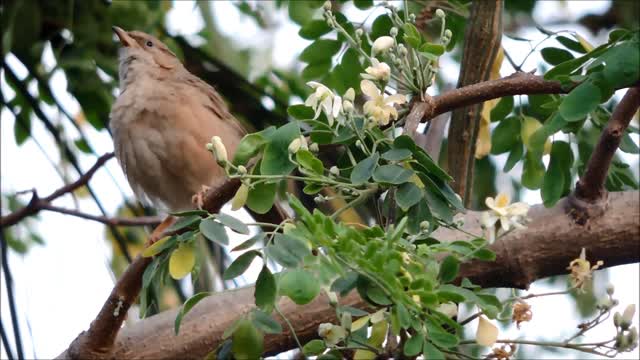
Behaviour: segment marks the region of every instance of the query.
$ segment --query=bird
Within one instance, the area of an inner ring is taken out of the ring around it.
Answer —
[[[225,183],[225,172],[214,160],[205,146],[213,136],[219,136],[230,155],[233,155],[246,130],[230,112],[225,102],[214,88],[187,70],[175,54],[164,44],[152,35],[138,31],[126,31],[114,25],[113,30],[120,42],[118,75],[121,92],[111,108],[109,125],[113,136],[115,155],[136,197],[144,203],[150,203],[163,211],[176,212],[195,208],[193,197],[209,187],[216,188]]]

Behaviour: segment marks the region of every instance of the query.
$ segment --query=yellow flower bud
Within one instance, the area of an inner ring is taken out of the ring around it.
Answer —
[[[300,138],[296,138],[289,144],[288,149],[289,153],[293,154],[297,153],[301,146],[301,142]]]

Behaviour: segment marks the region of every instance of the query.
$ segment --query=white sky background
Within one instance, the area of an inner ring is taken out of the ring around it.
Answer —
[[[77,335],[88,327],[112,289],[114,279],[109,268],[110,249],[105,242],[103,224],[48,212],[42,212],[36,228],[47,245],[32,247],[25,257],[9,253],[26,357],[51,358],[62,352]],[[232,36],[241,47],[254,48],[267,56],[256,56],[260,61],[272,57],[274,66],[285,67],[294,64],[298,53],[311,42],[297,37],[299,27],[288,20],[286,13],[280,12],[275,20],[280,26],[271,34],[263,34],[253,21],[240,14],[231,3],[219,1],[213,4],[217,25],[227,36]],[[14,118],[3,108],[1,124],[0,167],[2,192],[6,193],[35,188],[41,196],[48,194],[62,185],[55,171],[31,139],[18,148],[13,137]],[[524,324],[521,332],[512,329],[500,338],[516,338],[525,333],[527,338],[554,338],[572,331],[579,320],[570,300],[562,297],[532,300],[534,318],[532,322]],[[608,8],[607,1],[572,1],[566,5],[553,1],[538,2],[533,18],[540,23],[551,22],[569,12],[572,21],[586,13],[603,11]],[[638,265],[627,265],[609,269],[609,277],[616,287],[616,296],[624,307],[630,303],[638,303],[639,286]],[[204,24],[197,9],[191,1],[176,1],[167,19],[169,27],[173,32],[186,35],[198,33]],[[91,181],[91,186],[96,189],[107,211],[112,215],[121,201],[119,191],[106,171],[102,168]],[[79,111],[78,105],[66,91],[66,82],[62,73],[56,73],[51,82],[54,92],[65,108],[73,115]],[[33,120],[32,132],[55,162],[59,160],[57,148],[39,121]],[[112,151],[113,147],[108,134],[96,132],[88,125],[85,129],[93,147],[100,153]],[[2,321],[9,338],[13,338],[4,282],[2,278],[0,305]],[[528,45],[504,38],[503,44],[517,63],[528,51]],[[105,166],[128,196],[132,194],[116,162],[112,160]],[[611,323],[594,330],[585,340],[600,340],[611,337],[614,331]],[[361,21],[368,13],[347,6],[347,16],[354,21]],[[79,210],[98,215],[98,210],[91,200],[82,199]],[[441,73],[455,78],[457,70],[451,61],[443,61]],[[20,78],[27,73],[12,56],[6,60]],[[509,175],[500,176],[498,187],[509,187],[510,176],[518,175],[521,169],[515,168]],[[56,205],[72,208],[76,206],[70,196],[56,200]],[[537,192],[526,191],[525,201],[533,204],[541,202]],[[81,165],[86,170],[94,163],[95,159],[80,155]],[[52,107],[44,106],[46,114],[54,119],[61,119],[61,115]],[[542,38],[535,29],[517,35],[529,38]],[[2,92],[9,98],[12,93],[2,74]],[[531,291],[535,293],[549,291],[544,285],[533,284]],[[524,70],[535,69],[537,58],[532,55]],[[508,75],[513,71],[505,60],[501,75]],[[570,351],[567,358],[584,358],[585,354]],[[77,136],[74,129],[68,128],[65,133],[71,140]],[[50,67],[53,58],[49,48],[45,59]],[[640,358],[637,348],[636,352],[619,358]],[[256,60],[255,69],[269,66]],[[232,236],[232,246],[243,239]],[[591,37],[585,29],[578,29],[583,36]],[[637,161],[637,157],[627,157],[628,161]],[[3,348],[0,357],[7,358]],[[634,326],[639,326],[637,313]],[[596,44],[604,39],[600,38],[592,41]],[[502,163],[507,157],[497,159]],[[595,276],[605,276],[602,271]],[[598,289],[601,296],[605,289]],[[247,281],[255,280],[256,274]]]

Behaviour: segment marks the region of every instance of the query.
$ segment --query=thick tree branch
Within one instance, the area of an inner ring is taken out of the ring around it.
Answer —
[[[589,261],[603,260],[606,267],[639,262],[640,258],[640,193],[635,191],[610,194],[610,207],[606,213],[590,222],[590,226],[583,227],[576,224],[564,213],[564,198],[553,208],[547,209],[540,205],[533,207],[530,212],[531,221],[527,229],[515,231],[498,240],[492,247],[497,254],[496,262],[473,262],[463,265],[461,273],[484,287],[512,287],[525,288],[534,280],[554,275],[567,274],[566,268],[570,261],[579,255],[581,248],[586,248]],[[145,358],[152,359],[201,358],[223,341],[222,334],[239,316],[253,307],[253,286],[214,295],[202,301],[183,319],[180,334],[174,336],[173,327],[177,309],[161,313],[123,329],[116,339],[112,355],[117,358]],[[335,310],[328,306],[327,298],[320,297],[310,304],[297,307],[287,300],[282,300],[280,305],[284,313],[292,323],[301,341],[306,341],[317,336],[317,328],[320,323],[336,321]],[[273,354],[296,347],[291,335],[286,330],[283,334],[267,335],[265,342],[266,353]],[[467,212],[463,229],[473,233],[482,233],[479,224],[479,212]],[[444,229],[434,236],[443,239],[459,240],[464,237],[461,232]],[[341,304],[361,307],[366,306],[353,291],[348,297],[341,299]]]
[[[498,53],[501,48],[503,0],[497,0],[492,1],[472,1],[470,16],[466,25],[464,47],[460,73],[458,81],[458,88],[488,80],[491,75],[491,70]],[[452,184],[454,191],[462,196],[464,203],[468,208],[471,204],[471,196],[475,159],[476,140],[480,126],[482,103],[471,106],[457,107],[451,115],[448,138],[452,141],[448,141],[448,171],[454,180]]]
[[[142,285],[142,277],[146,268],[151,262],[153,258],[146,258],[139,255],[133,261],[118,280],[111,293],[97,316],[87,331],[83,332],[73,341],[68,350],[61,354],[59,358],[83,359],[87,358],[98,359],[113,358],[114,342],[130,308],[135,302],[140,292]],[[236,180],[230,180],[218,187],[214,187],[208,190],[203,199],[203,208],[213,213],[219,212],[220,208],[232,197],[239,186],[240,182]]]
[[[606,199],[606,194],[605,183],[613,157],[618,148],[628,126],[633,116],[640,106],[640,87],[636,86],[629,89],[615,109],[607,125],[603,130],[596,146],[587,164],[586,170],[576,185],[574,196],[577,200],[581,200],[589,203],[593,203],[601,199]]]

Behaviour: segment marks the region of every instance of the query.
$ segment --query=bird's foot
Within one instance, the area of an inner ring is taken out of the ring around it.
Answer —
[[[211,189],[209,186],[203,185],[202,185],[200,190],[196,194],[192,196],[192,202],[196,207],[196,208],[201,210],[204,204],[204,198],[207,192],[207,191]]]
[[[149,238],[148,245],[150,245],[156,242],[162,238],[164,237],[165,230],[175,223],[176,219],[173,215],[168,215],[153,231],[150,235]]]

